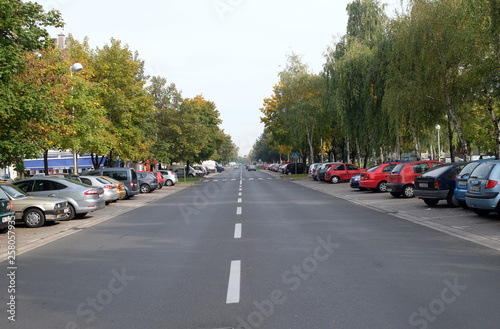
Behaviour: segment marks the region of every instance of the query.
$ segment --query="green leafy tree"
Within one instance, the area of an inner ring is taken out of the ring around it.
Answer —
[[[40,98],[34,93],[33,85],[23,79],[19,79],[26,71],[26,66],[31,60],[34,51],[49,48],[53,44],[45,28],[50,26],[55,27],[63,27],[63,22],[58,11],[44,12],[42,6],[35,3],[18,0],[0,0],[0,50],[0,106],[0,116],[2,123],[0,130],[0,166],[7,166],[13,163],[18,164],[18,169],[22,169],[22,158],[35,156],[40,152],[39,144],[33,144],[28,130],[19,131],[21,127],[26,127],[34,117],[44,117],[46,109],[38,105]]]

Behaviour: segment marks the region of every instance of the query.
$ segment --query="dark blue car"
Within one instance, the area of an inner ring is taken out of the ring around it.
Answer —
[[[499,161],[494,159],[479,159],[481,160],[476,160],[467,164],[461,171],[457,176],[456,186],[454,192],[455,197],[458,201],[463,207],[467,207],[466,205],[465,194],[467,191],[467,182],[471,174],[476,167],[480,164],[484,162],[495,161]]]
[[[460,162],[456,163],[445,164],[435,167],[422,175],[415,178],[415,188],[414,193],[417,198],[423,199],[426,204],[430,206],[435,206],[441,200],[446,200],[449,207],[455,207],[459,205],[458,201],[455,197],[454,193],[456,182],[456,178],[460,171],[469,163]]]

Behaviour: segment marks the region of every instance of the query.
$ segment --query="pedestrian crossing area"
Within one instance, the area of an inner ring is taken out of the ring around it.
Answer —
[[[200,180],[200,182],[205,182],[203,183],[210,182],[225,182],[238,181],[241,179],[233,178],[215,178],[213,179],[208,178]],[[279,175],[278,177],[274,177],[262,178],[263,177],[255,178],[242,178],[241,180],[244,181],[262,181],[273,180],[282,179]]]

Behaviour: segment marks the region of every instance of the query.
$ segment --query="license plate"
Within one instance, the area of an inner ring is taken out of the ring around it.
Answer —
[[[9,216],[6,216],[2,218],[2,223],[5,223],[10,221],[14,219],[16,217],[11,216],[13,217]]]
[[[474,185],[476,186],[471,186],[471,191],[478,192],[480,191],[480,186],[478,185]]]
[[[463,180],[459,180],[458,182],[458,186],[461,187],[465,187],[467,182],[468,181]]]
[[[419,183],[419,185],[417,186],[424,188],[425,186],[425,188],[429,187],[428,183]]]

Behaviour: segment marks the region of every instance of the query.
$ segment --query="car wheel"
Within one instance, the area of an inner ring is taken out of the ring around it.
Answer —
[[[286,175],[292,175],[292,172],[290,171],[286,173],[288,174]]]
[[[31,228],[40,227],[44,225],[45,221],[45,217],[43,212],[38,209],[29,209],[24,213],[23,218],[23,220],[27,227]]]
[[[435,199],[423,199],[423,200],[427,205],[432,206],[436,206],[438,204],[439,200]]]
[[[399,192],[390,192],[390,194],[394,197],[399,198],[401,195],[401,193]]]
[[[378,192],[387,192],[387,183],[386,181],[382,181],[378,183],[376,190]]]
[[[194,175],[192,174],[188,174],[188,177],[194,177]]]
[[[330,179],[330,183],[335,184],[337,184],[340,180],[338,176],[332,176],[331,181]]]
[[[459,206],[460,204],[458,200],[455,197],[453,190],[451,190],[448,194],[448,195],[446,199],[447,203],[449,207],[453,207],[454,208]]]
[[[161,189],[163,186],[163,184],[158,184],[158,189]]]
[[[411,185],[405,185],[403,189],[403,196],[406,198],[410,198],[414,197],[414,187]]]
[[[75,218],[76,218],[80,219],[85,217],[88,213],[89,212],[84,212],[86,213],[81,213],[75,214]]]
[[[469,207],[467,205],[465,201],[459,201],[460,206],[464,209],[469,209]]]
[[[480,216],[485,216],[489,215],[491,211],[489,210],[482,209],[472,208],[473,212]]]
[[[174,185],[172,180],[168,179],[165,184],[167,186],[173,186]]]
[[[70,204],[69,205],[69,214],[67,218],[67,220],[71,220],[75,218],[75,211],[74,207]]]
[[[142,184],[140,187],[140,192],[143,193],[149,193],[151,190],[150,186],[147,184]]]

